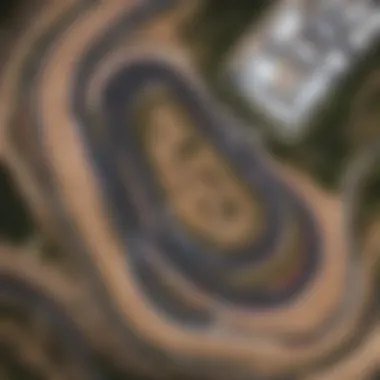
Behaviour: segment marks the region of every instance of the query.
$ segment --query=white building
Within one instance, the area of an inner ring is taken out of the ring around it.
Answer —
[[[374,1],[366,0],[281,0],[268,13],[267,17],[256,27],[245,35],[237,46],[228,65],[229,74],[234,86],[248,103],[263,113],[276,127],[276,132],[284,138],[293,139],[301,135],[309,121],[315,114],[342,77],[350,71],[357,58],[371,47],[379,35],[380,29],[380,5]]]

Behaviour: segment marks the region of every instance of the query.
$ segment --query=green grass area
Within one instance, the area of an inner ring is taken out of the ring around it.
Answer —
[[[0,164],[0,238],[7,240],[13,243],[21,243],[27,240],[35,231],[35,226],[29,210],[18,188],[7,167]],[[0,32],[7,36],[8,30],[12,28],[13,24],[17,22],[20,8],[29,3],[25,0],[2,0],[0,3]]]
[[[10,173],[6,167],[0,165],[0,238],[15,243],[22,243],[28,240],[35,232],[35,224],[28,208],[19,190]]]

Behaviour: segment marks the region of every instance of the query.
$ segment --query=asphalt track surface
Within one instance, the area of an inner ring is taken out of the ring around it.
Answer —
[[[201,337],[216,320],[214,302],[191,302],[181,305],[181,299],[171,297],[161,280],[166,274],[152,264],[154,255],[173,265],[177,273],[198,286],[213,300],[226,299],[235,305],[261,310],[286,304],[311,281],[321,264],[322,245],[318,228],[306,204],[269,169],[259,151],[243,139],[231,145],[228,138],[230,125],[219,124],[212,102],[190,82],[186,74],[170,63],[147,56],[129,60],[127,55],[122,68],[111,75],[100,97],[106,137],[100,140],[92,129],[94,120],[93,110],[88,107],[88,89],[101,61],[119,45],[121,37],[130,34],[137,28],[171,5],[173,1],[147,1],[122,13],[82,52],[70,77],[69,118],[73,118],[78,139],[97,176],[96,181],[111,210],[112,225],[122,243],[123,260],[134,269],[133,278],[145,298],[156,299],[160,306],[186,333],[196,326]],[[237,173],[254,189],[258,189],[265,201],[265,208],[269,218],[268,227],[261,239],[250,247],[231,256],[218,255],[216,260],[199,242],[191,240],[175,226],[175,221],[166,212],[148,168],[134,141],[133,122],[130,112],[132,99],[143,86],[159,81],[171,90],[193,117],[195,127],[200,129],[233,166]],[[99,299],[110,312],[110,318],[126,340],[134,342],[136,350],[153,366],[162,363],[170,366],[173,354],[171,345],[169,355],[155,340],[152,344],[136,338],[136,333],[128,327],[130,322],[118,308],[119,296],[105,277],[100,275],[102,264],[91,251],[91,244],[78,231],[76,220],[66,210],[66,203],[62,198],[55,170],[48,161],[39,167],[31,168],[40,184],[63,233],[69,250],[73,251],[87,270],[99,295]],[[237,271],[248,265],[256,265],[270,259],[283,235],[290,211],[301,226],[302,246],[306,258],[302,274],[291,286],[281,291],[269,294],[247,289],[238,292],[223,282],[223,275],[232,269]],[[39,109],[41,101],[35,93],[40,91],[44,68],[40,58],[54,50],[56,40],[70,30],[69,26],[84,17],[98,2],[74,2],[46,34],[37,40],[24,63],[17,102],[22,104],[28,101],[32,110],[30,122],[34,135],[32,143],[37,146],[41,157],[49,157],[47,136],[49,127]],[[222,362],[229,351],[228,346],[221,356],[210,354],[213,345],[205,340],[204,346],[193,343],[175,355],[175,363],[186,372],[193,373],[193,363],[199,364],[200,374],[215,374],[240,372],[235,365]],[[0,277],[1,291],[27,299],[33,292],[31,287]],[[155,222],[147,226],[141,220],[142,207],[129,196],[136,189],[145,196],[144,203],[150,205]],[[139,174],[123,180],[118,168],[126,163]],[[55,318],[61,318],[58,311],[45,302],[47,311]],[[209,364],[218,359],[219,367]],[[62,331],[70,330],[63,322]]]
[[[119,37],[174,3],[173,1],[154,1],[143,4],[120,18],[94,45],[90,47],[79,63],[72,93],[72,110],[76,117],[85,141],[102,178],[105,196],[111,200],[117,217],[119,230],[128,230],[133,239],[129,246],[140,239],[154,241],[179,268],[191,278],[225,297],[260,307],[266,307],[284,302],[301,289],[317,270],[320,258],[321,243],[318,234],[318,229],[303,200],[299,198],[270,172],[261,156],[248,144],[230,144],[227,130],[236,126],[221,125],[212,104],[193,86],[183,73],[170,65],[147,58],[131,64],[126,60],[124,71],[110,80],[113,82],[107,87],[103,105],[108,135],[104,144],[92,133],[93,123],[86,104],[89,81],[97,65],[114,46]],[[138,93],[145,85],[162,82],[186,108],[193,119],[195,127],[202,131],[232,164],[253,189],[258,191],[263,200],[265,212],[268,219],[265,234],[244,251],[235,253],[233,260],[223,260],[221,254],[215,255],[205,252],[200,246],[186,238],[176,227],[176,221],[167,216],[157,193],[157,184],[153,183],[151,174],[138,149],[133,131],[133,120],[125,111]],[[289,212],[295,214],[302,227],[304,252],[307,257],[303,274],[291,288],[274,295],[260,294],[234,294],[224,288],[219,278],[213,278],[212,274],[222,275],[226,270],[253,265],[258,261],[270,260],[270,255],[276,252],[289,220]],[[139,182],[138,191],[143,193],[151,211],[156,217],[153,230],[147,231],[141,225],[141,211],[136,208],[129,194],[132,186],[124,183],[116,168],[121,166],[115,161],[121,156],[133,166],[139,177],[132,179]],[[133,247],[130,251],[136,251],[139,247]]]
[[[121,190],[113,192],[109,199],[115,200],[115,211],[119,210],[119,219],[122,225],[132,232],[133,238],[143,241],[154,241],[163,255],[167,256],[189,278],[227,299],[246,303],[251,306],[268,306],[286,301],[309,280],[316,269],[321,246],[313,220],[302,200],[293,194],[274,178],[259,158],[255,156],[251,146],[243,144],[232,146],[213,116],[210,105],[202,101],[201,95],[191,89],[191,85],[180,71],[167,64],[149,58],[129,64],[111,79],[105,90],[104,101],[105,117],[109,128],[113,151],[122,151],[124,159],[134,167],[141,176],[138,192],[145,191],[147,199],[151,202],[149,209],[157,215],[154,231],[145,231],[139,220],[139,210],[134,207],[125,196],[121,199],[115,195],[128,194],[128,189],[124,188],[122,183],[117,183],[121,175],[110,178],[110,167],[117,167],[116,163],[109,165],[102,175],[106,183],[117,187]],[[132,112],[132,103],[140,91],[153,83],[161,83],[171,90],[174,98],[179,99],[193,119],[196,127],[224,154],[250,186],[260,194],[260,199],[265,203],[268,219],[266,231],[260,240],[241,252],[236,252],[232,255],[212,254],[182,234],[178,234],[177,223],[161,213],[163,201],[156,190],[158,185],[152,181],[152,174],[139,151],[134,131]],[[251,292],[236,294],[222,283],[225,273],[232,269],[255,264],[256,260],[271,260],[270,255],[276,251],[288,221],[288,213],[295,212],[302,228],[302,248],[307,259],[303,275],[293,287],[271,297]],[[140,257],[144,254],[131,247],[130,252],[136,252],[136,257]],[[99,167],[105,167],[102,161]],[[135,263],[142,264],[137,259]]]

